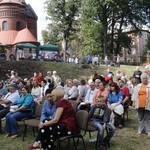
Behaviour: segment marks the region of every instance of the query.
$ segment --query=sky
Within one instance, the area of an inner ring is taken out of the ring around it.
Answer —
[[[38,17],[38,21],[37,26],[38,24],[37,28],[38,26],[38,41],[41,42],[42,40],[41,31],[45,29],[46,29],[47,23],[45,17],[46,17],[46,13],[44,11],[44,4],[43,6],[44,0],[25,0],[26,3],[31,5],[33,9],[37,15]]]

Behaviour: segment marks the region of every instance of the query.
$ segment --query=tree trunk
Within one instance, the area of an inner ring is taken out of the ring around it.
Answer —
[[[66,57],[67,43],[67,39],[65,34],[64,33],[62,44],[63,58],[64,62],[66,62]]]

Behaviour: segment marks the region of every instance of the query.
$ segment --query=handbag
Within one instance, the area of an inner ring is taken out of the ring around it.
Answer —
[[[10,110],[9,111],[13,113],[14,111],[15,113],[18,107],[18,105],[12,105],[11,107],[10,105]]]

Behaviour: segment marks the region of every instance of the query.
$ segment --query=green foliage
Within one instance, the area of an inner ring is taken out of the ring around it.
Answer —
[[[5,47],[4,46],[0,46],[0,53],[6,53]]]
[[[81,31],[82,32],[83,40],[84,50],[85,54],[90,54],[94,55],[95,54],[100,54],[101,50],[101,27],[98,22],[94,21],[91,19],[86,19],[88,20],[83,20],[83,23]]]
[[[139,32],[144,24],[147,24],[150,20],[150,1],[148,0],[143,1],[139,0],[132,0],[128,1],[122,0],[83,0],[82,3],[81,13],[83,18],[88,20],[89,18],[93,20],[94,21],[98,22],[101,27],[101,47],[104,53],[105,53],[107,48],[110,48],[110,51],[106,53],[118,54],[122,47],[129,47],[131,42],[130,38],[127,38],[127,35],[125,30],[124,29],[129,26],[131,27],[131,32],[132,34],[132,30]],[[117,43],[114,45],[114,41]]]
[[[76,19],[77,16],[78,18],[78,9],[80,5],[80,0],[61,0],[63,1],[57,0],[45,0],[45,7],[47,14],[47,19],[48,19],[52,22],[51,25],[53,25],[52,31],[57,32],[55,33],[60,33],[61,37],[62,38],[60,39],[65,41],[65,51],[67,48],[67,46],[70,35],[73,29],[73,24]]]

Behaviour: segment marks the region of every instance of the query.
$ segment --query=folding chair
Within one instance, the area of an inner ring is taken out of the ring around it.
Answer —
[[[35,117],[30,119],[25,119],[24,122],[24,126],[23,139],[22,139],[24,142],[24,139],[27,133],[27,126],[31,126],[33,131],[33,135],[35,136],[35,128],[39,129],[38,128],[40,122],[40,118],[42,109],[42,106],[44,105],[40,104],[36,106],[35,109]]]

